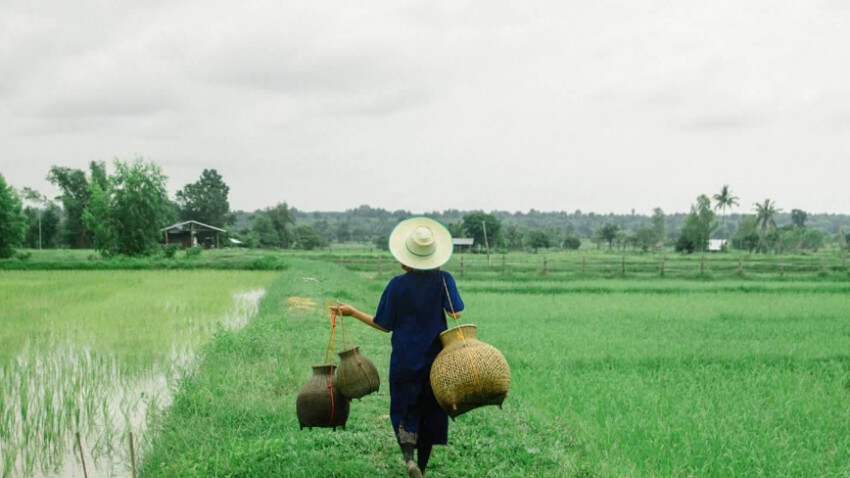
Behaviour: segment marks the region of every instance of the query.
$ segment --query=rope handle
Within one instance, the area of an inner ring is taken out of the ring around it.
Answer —
[[[457,336],[463,344],[466,352],[466,357],[469,365],[472,370],[478,390],[480,395],[483,395],[483,387],[482,385],[479,371],[474,359],[472,358],[470,350],[467,347],[467,343],[464,335],[460,328],[457,328]],[[457,325],[460,326],[460,322],[456,315],[452,302],[445,278],[441,272],[441,276],[452,314],[452,317]]]
[[[372,380],[369,376],[359,354],[350,337],[345,326],[345,315],[339,314],[341,328],[342,330],[343,346],[352,349],[354,356],[359,368],[363,374],[368,383],[370,388],[374,387]],[[336,315],[336,313],[332,307],[333,302],[329,299],[326,303],[326,307],[328,307],[332,315]],[[336,304],[338,308],[341,302],[336,298]]]

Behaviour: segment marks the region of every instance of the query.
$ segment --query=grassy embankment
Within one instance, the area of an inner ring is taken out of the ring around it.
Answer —
[[[502,349],[512,367],[513,383],[504,411],[487,408],[463,416],[450,426],[450,446],[436,450],[430,476],[442,477],[611,476],[787,477],[808,476],[847,476],[850,471],[850,328],[848,284],[665,281],[661,282],[593,281],[560,288],[549,281],[527,282],[519,290],[514,280],[459,281],[467,306],[466,321],[479,324],[480,337]],[[299,431],[294,410],[295,396],[310,372],[309,365],[321,361],[329,325],[320,303],[333,296],[372,311],[385,281],[376,281],[321,262],[297,260],[270,288],[257,318],[244,330],[222,333],[208,346],[197,374],[183,382],[172,408],[157,421],[158,438],[145,460],[144,476],[275,476],[312,477],[399,476],[401,465],[387,419],[388,395],[385,373],[389,354],[388,337],[354,322],[349,331],[384,374],[381,392],[353,404],[348,430],[334,433],[327,430]],[[311,299],[316,306],[303,309],[304,301],[287,302],[292,297]]]

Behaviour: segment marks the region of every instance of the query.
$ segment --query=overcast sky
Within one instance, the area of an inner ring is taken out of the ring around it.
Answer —
[[[850,2],[843,0],[672,0],[469,2],[456,0],[423,2],[205,1],[3,0],[0,4],[0,171],[14,187],[31,186],[53,196],[58,191],[44,180],[51,165],[85,168],[88,162],[143,157],[156,161],[168,176],[171,193],[196,180],[204,168],[216,168],[230,186],[231,209],[252,210],[285,201],[302,210],[344,210],[361,204],[420,212],[446,209],[550,210],[649,213],[657,205],[669,212],[686,211],[699,193],[714,194],[726,183],[740,199],[739,212],[749,212],[753,202],[771,198],[786,211],[850,213]]]

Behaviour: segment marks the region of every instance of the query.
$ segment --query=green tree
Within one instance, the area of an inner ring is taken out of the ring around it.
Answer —
[[[95,247],[104,255],[121,254],[134,256],[151,254],[159,247],[160,229],[173,220],[166,187],[167,178],[155,163],[138,158],[126,163],[116,159],[114,163],[115,173],[104,181],[99,178],[91,183],[89,189],[89,203],[84,213],[84,221],[93,238]]]
[[[713,197],[715,201],[715,211],[720,208],[722,215],[722,221],[721,230],[725,233],[726,210],[738,205],[738,197],[732,195],[728,185],[724,185],[721,189],[720,193],[714,195]]]
[[[261,212],[254,215],[252,219],[252,234],[255,239],[257,244],[261,247],[280,247],[280,237],[277,230],[275,229],[271,219],[267,213]]]
[[[266,213],[270,219],[279,239],[278,247],[287,248],[291,246],[293,238],[291,228],[295,223],[295,212],[294,208],[290,208],[286,201],[266,210]]]
[[[539,248],[548,248],[550,245],[550,243],[548,235],[541,231],[536,230],[528,231],[527,239],[527,243],[529,247],[531,247],[534,253],[538,253],[537,252]]]
[[[715,215],[711,207],[711,201],[706,195],[700,195],[695,204],[691,206],[691,210],[686,219],[675,248],[678,251],[691,253],[694,252],[703,252],[707,249],[708,241],[711,236],[712,231],[716,228]]]
[[[757,230],[756,216],[750,215],[743,215],[738,223],[738,228],[732,239],[732,246],[737,249],[742,250],[746,250],[751,253],[758,248],[760,237]]]
[[[756,213],[756,220],[759,230],[759,245],[757,250],[761,252],[767,252],[767,246],[765,240],[768,229],[775,230],[776,226],[775,218],[777,213],[781,212],[781,209],[776,208],[776,204],[769,199],[765,199],[764,203],[754,203],[754,210]]]
[[[24,238],[26,226],[26,218],[22,212],[22,205],[20,199],[12,188],[6,184],[4,177],[0,173],[0,259],[10,258],[14,253],[14,248],[20,245]]]
[[[792,209],[791,214],[791,219],[793,225],[799,228],[806,228],[805,224],[807,219],[807,213],[799,209]]]
[[[598,230],[599,237],[602,241],[607,242],[609,250],[611,249],[613,244],[617,237],[617,234],[620,228],[615,224],[607,222]]]
[[[500,242],[501,234],[501,221],[493,215],[479,211],[466,214],[462,219],[464,229],[470,237],[474,238],[474,244],[478,245],[479,249],[485,247],[485,224],[487,240],[491,248]]]
[[[524,234],[515,224],[511,224],[506,227],[505,232],[505,238],[507,245],[507,249],[515,251],[523,249],[524,239]]]
[[[294,229],[293,233],[295,246],[299,249],[306,250],[312,250],[323,245],[322,239],[310,225],[303,225]]]
[[[52,202],[48,202],[43,210],[39,208],[27,207],[23,211],[27,219],[27,228],[25,242],[26,246],[30,248],[53,248],[57,246],[57,241],[61,216],[61,210],[59,206]]]
[[[665,238],[666,234],[666,217],[662,209],[657,207],[653,210],[653,214],[651,220],[652,227],[653,231],[653,236],[654,242],[663,242]]]
[[[563,241],[563,245],[564,249],[571,250],[578,250],[581,245],[581,241],[580,237],[572,233],[568,233]]]
[[[199,180],[192,184],[188,184],[181,190],[176,193],[176,197],[180,210],[180,219],[185,220],[194,220],[202,223],[219,227],[231,224],[235,221],[235,217],[230,214],[230,209],[228,200],[229,188],[215,169],[204,169]]]

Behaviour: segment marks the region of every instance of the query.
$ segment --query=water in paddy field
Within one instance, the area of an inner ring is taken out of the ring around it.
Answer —
[[[133,436],[136,464],[151,439],[145,433],[148,415],[169,405],[178,379],[196,363],[196,345],[179,344],[175,339],[168,354],[131,371],[115,354],[99,352],[88,347],[65,343],[37,349],[27,347],[6,366],[0,366],[0,477],[44,478],[85,476],[77,440],[78,431],[88,477],[132,477],[131,463],[130,432]],[[260,289],[233,294],[233,308],[211,326],[234,329],[243,327],[252,316],[256,315],[264,290]]]

